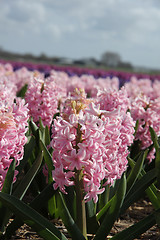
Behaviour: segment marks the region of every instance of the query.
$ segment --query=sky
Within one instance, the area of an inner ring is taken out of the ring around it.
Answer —
[[[17,53],[31,53],[37,56],[43,53],[49,56],[64,57],[72,59],[93,58],[100,60],[103,53],[108,52],[118,53],[124,62],[129,62],[135,66],[142,66],[151,68],[160,69],[160,1],[158,0],[94,0],[18,0],[0,0],[0,47],[5,50]]]

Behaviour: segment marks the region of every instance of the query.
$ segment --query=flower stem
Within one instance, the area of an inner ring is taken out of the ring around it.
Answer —
[[[75,183],[76,199],[76,222],[80,230],[86,239],[87,239],[87,233],[86,220],[86,216],[85,203],[83,193],[83,180],[82,176],[83,172],[82,170],[76,172]]]

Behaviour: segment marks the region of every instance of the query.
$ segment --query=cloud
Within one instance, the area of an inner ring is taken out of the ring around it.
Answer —
[[[133,1],[127,0],[94,0],[90,1],[82,0],[66,0],[62,1],[56,0],[27,0],[6,0],[1,2],[0,15],[0,33],[1,31],[0,46],[9,50],[23,52],[31,52],[36,55],[44,52],[49,55],[59,55],[73,58],[92,57],[99,58],[103,52],[108,51],[118,52],[122,57],[122,59],[130,61],[137,65],[140,64],[159,66],[160,58],[158,55],[160,32],[160,4],[159,0],[137,0]]]
[[[45,10],[42,5],[30,0],[26,1],[25,2],[20,0],[15,0],[17,1],[7,1],[10,2],[9,9],[8,13],[6,17],[7,17],[11,20],[16,21],[21,23],[28,22],[28,23],[33,21],[34,18],[36,22],[37,21],[41,21],[40,22],[44,20],[45,16]]]

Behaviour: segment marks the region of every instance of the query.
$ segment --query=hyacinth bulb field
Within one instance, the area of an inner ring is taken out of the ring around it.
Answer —
[[[120,240],[131,240],[137,238],[154,226],[160,227],[160,76],[149,76],[124,73],[102,72],[94,70],[83,71],[79,69],[59,69],[46,67],[46,69],[25,64],[17,67],[16,63],[0,63],[0,70],[0,239],[12,239],[18,229],[25,224],[31,227],[42,239],[51,240],[65,239],[82,240],[88,239],[99,240],[107,239]],[[149,214],[132,225],[113,235],[112,230],[113,226],[126,212],[134,204],[146,198],[152,206],[152,210]],[[59,220],[63,223],[66,231],[61,231],[56,225]]]

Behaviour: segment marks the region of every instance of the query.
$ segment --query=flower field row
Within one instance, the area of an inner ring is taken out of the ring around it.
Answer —
[[[155,210],[149,217],[142,220],[138,224],[127,229],[112,237],[112,239],[133,239],[155,224],[159,224],[160,198],[159,192],[160,186],[160,149],[159,145],[160,129],[160,84],[159,77],[138,76],[124,73],[114,74],[94,70],[86,72],[76,72],[74,68],[62,69],[52,69],[48,66],[45,70],[23,66],[13,65],[4,62],[0,67],[0,182],[0,231],[2,238],[9,239],[19,226],[26,223],[37,231],[39,235],[45,239],[67,239],[65,235],[58,230],[49,222],[48,218],[53,219],[61,218],[65,225],[72,239],[106,239],[115,221],[125,212],[128,207],[143,196],[147,195]],[[25,203],[23,199],[29,191],[32,197],[31,203]],[[8,221],[14,213],[14,221],[8,225]]]
[[[51,70],[62,71],[66,73],[70,76],[77,75],[75,76],[80,76],[85,74],[94,76],[96,78],[114,77],[118,77],[120,85],[121,87],[125,82],[130,81],[130,79],[133,75],[138,79],[149,79],[153,81],[154,79],[160,80],[160,74],[156,73],[158,74],[136,73],[137,72],[134,73],[121,71],[113,70],[108,70],[89,68],[82,68],[74,66],[65,66],[51,65],[39,63],[27,62],[11,61],[9,62],[4,60],[0,60],[0,63],[5,65],[6,63],[10,63],[15,71],[16,70],[23,68],[21,67],[25,67],[29,70],[32,71],[36,70],[42,73],[46,76],[50,75],[50,72]]]

